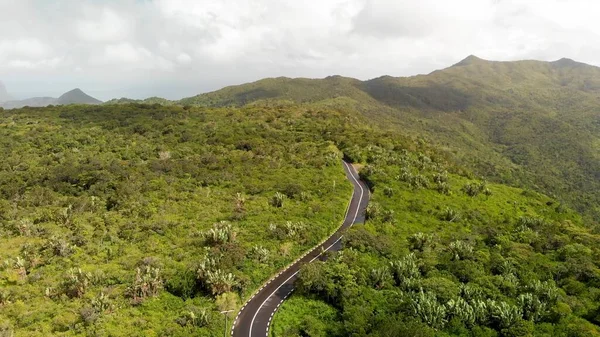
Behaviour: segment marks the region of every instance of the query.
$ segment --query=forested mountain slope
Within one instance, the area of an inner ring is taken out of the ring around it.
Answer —
[[[397,130],[384,130],[356,112],[315,106],[266,103],[237,108],[211,108],[132,104],[92,106],[62,106],[1,111],[0,128],[4,161],[0,169],[0,331],[18,336],[79,335],[213,336],[222,332],[224,321],[218,311],[239,308],[242,302],[271,275],[328,235],[341,221],[352,189],[341,168],[341,156],[364,166],[360,174],[372,185],[374,200],[366,227],[358,226],[344,238],[346,250],[330,264],[311,266],[318,277],[315,282],[303,275],[300,291],[332,317],[316,320],[332,327],[346,326],[337,333],[384,335],[376,331],[398,331],[373,323],[384,321],[425,331],[443,331],[450,334],[476,325],[489,336],[521,329],[584,337],[597,332],[598,236],[592,224],[556,200],[530,191],[484,182],[465,167],[454,163],[448,152]],[[456,289],[472,289],[489,309],[473,320],[449,318],[450,300],[472,302]],[[419,303],[421,295],[431,311],[415,311],[410,305]],[[412,258],[411,269],[385,269]],[[496,310],[509,310],[503,319]],[[295,334],[296,324],[285,324]]]
[[[600,101],[600,68],[565,59],[552,62],[529,61],[501,62],[487,61],[471,56],[453,66],[425,75],[403,78],[386,76],[363,82],[358,80],[336,76],[323,79],[293,79],[285,78],[267,79],[181,100],[180,104],[195,104],[205,106],[239,106],[255,102],[285,100],[318,106],[328,106],[361,113],[384,128],[400,129],[405,133],[425,138],[449,150],[458,161],[495,181],[527,186],[555,195],[580,211],[600,219]]]

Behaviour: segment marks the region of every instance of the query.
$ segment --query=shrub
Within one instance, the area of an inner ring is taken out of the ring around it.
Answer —
[[[71,268],[67,273],[63,281],[62,286],[65,294],[72,298],[81,298],[88,288],[92,277],[91,273],[85,272],[78,268]]]
[[[166,281],[165,288],[168,292],[185,300],[191,298],[194,294],[196,290],[197,277],[195,273],[191,270],[187,269],[178,269],[174,274],[169,276]]]
[[[411,296],[411,306],[414,314],[422,320],[426,324],[436,329],[440,329],[443,328],[447,321],[446,316],[446,307],[438,302],[435,295],[428,293],[422,291],[416,293]]]
[[[367,220],[374,220],[374,219],[378,218],[382,211],[381,207],[378,203],[372,202],[370,203],[369,203],[366,209],[365,216]]]
[[[201,327],[207,326],[210,322],[210,311],[206,308],[201,308],[191,307],[180,316],[176,321],[176,322],[182,326],[186,326]]]
[[[473,254],[474,248],[471,244],[465,241],[458,240],[449,244],[448,249],[452,256],[452,260],[463,260],[471,258]]]
[[[278,208],[283,207],[284,199],[285,199],[285,195],[279,192],[276,192],[274,196],[272,198],[270,202],[271,205]]]
[[[384,187],[383,191],[384,195],[388,197],[392,197],[394,193],[394,191],[391,187],[385,186],[387,187]]]
[[[409,248],[412,251],[417,251],[422,252],[428,247],[434,244],[433,236],[431,234],[427,234],[420,232],[412,235],[406,240],[408,240]]]
[[[135,278],[132,285],[128,289],[127,293],[133,300],[134,304],[139,303],[148,297],[153,297],[158,295],[159,291],[163,289],[163,281],[160,275],[160,269],[149,266],[141,267],[137,267]]]
[[[446,207],[440,214],[439,216],[440,220],[449,222],[460,221],[461,217],[461,215],[459,212],[452,209],[448,207]]]
[[[229,223],[225,221],[221,221],[221,222],[213,224],[213,228],[202,234],[208,245],[217,245],[235,241],[237,233],[235,228]]]

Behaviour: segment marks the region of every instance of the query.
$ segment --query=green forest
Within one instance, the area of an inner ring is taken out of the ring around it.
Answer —
[[[343,250],[301,268],[295,291],[274,316],[270,336],[500,336],[600,336],[600,175],[598,101],[597,68],[564,60],[556,62],[491,62],[471,57],[452,67],[423,76],[362,81],[335,76],[321,80],[276,78],[234,87],[177,101],[117,99],[102,105],[76,105],[0,110],[0,139],[3,158],[0,169],[0,336],[220,336],[228,327],[220,311],[230,310],[228,325],[247,299],[272,276],[331,234],[341,224],[353,191],[342,167],[342,158],[353,163],[372,192],[365,223],[354,226],[343,236]]]
[[[348,122],[340,114],[302,111],[298,109],[210,109],[171,107],[156,105],[124,105],[120,106],[81,106],[34,108],[4,111],[0,116],[0,128],[3,156],[0,178],[0,330],[3,336],[87,335],[94,336],[166,336],[213,335],[224,327],[223,317],[216,313],[218,309],[234,309],[267,278],[327,236],[341,223],[352,189],[345,177],[341,164],[342,153],[332,141],[323,136],[329,122],[338,125]]]
[[[600,336],[599,250],[600,238],[597,227],[589,228],[579,215],[555,200],[532,191],[494,184],[466,175],[457,174],[425,155],[387,149],[380,146],[369,146],[352,154],[367,164],[360,173],[374,190],[365,225],[353,227],[343,240],[344,250],[326,262],[318,262],[303,266],[297,285],[298,290],[276,315],[271,336]]]

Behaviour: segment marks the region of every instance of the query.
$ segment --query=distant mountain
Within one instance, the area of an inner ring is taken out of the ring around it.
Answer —
[[[4,84],[1,81],[0,83],[0,103],[13,100],[14,98],[8,93],[6,88]]]
[[[50,105],[86,104],[99,104],[103,102],[85,94],[81,89],[74,89],[62,95],[58,98],[48,97],[37,97],[20,100],[15,100],[3,102],[0,102],[0,107],[7,109],[15,109],[27,106],[32,107],[42,107]]]
[[[157,97],[152,97],[141,100],[137,99],[131,99],[123,97],[122,98],[116,99],[117,98],[107,101],[103,103],[107,105],[126,104],[136,103],[139,104],[155,104],[168,105],[172,105],[175,103],[174,102],[163,98]]]
[[[57,100],[57,105],[78,104],[99,104],[103,102],[86,94],[81,89],[77,88],[66,93],[60,96]]]
[[[472,55],[451,66],[428,74],[409,77],[397,77],[385,76],[366,81],[334,76],[323,79],[289,78],[271,78],[182,99],[178,103],[213,107],[255,104],[284,104],[288,102],[301,103],[314,110],[320,106],[335,107],[364,115],[384,128],[400,128],[403,132],[428,139],[447,149],[455,158],[467,166],[475,168],[477,173],[491,179],[540,190],[548,194],[559,195],[568,203],[600,220],[600,68],[565,58],[552,62],[530,60],[505,62],[489,61]]]
[[[0,103],[0,107],[7,109],[16,109],[21,108],[26,106],[33,107],[43,107],[56,104],[56,98],[50,97],[33,97],[35,98],[30,98],[22,100],[16,100]]]

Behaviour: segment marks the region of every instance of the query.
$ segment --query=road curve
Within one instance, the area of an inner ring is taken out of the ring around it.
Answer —
[[[367,186],[359,177],[354,168],[344,160],[343,164],[346,175],[354,187],[352,198],[347,210],[344,221],[339,229],[323,243],[315,247],[308,253],[268,282],[243,306],[232,325],[231,332],[232,337],[268,337],[270,325],[274,314],[281,304],[291,293],[294,289],[294,284],[301,266],[306,263],[312,262],[326,251],[337,251],[341,249],[341,240],[343,236],[343,232],[354,224],[364,222],[365,210],[369,200],[370,194]]]

